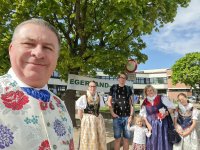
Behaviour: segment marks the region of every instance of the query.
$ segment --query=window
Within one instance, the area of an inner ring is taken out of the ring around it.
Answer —
[[[51,76],[53,78],[60,78],[60,76],[58,72],[56,71],[55,70]]]

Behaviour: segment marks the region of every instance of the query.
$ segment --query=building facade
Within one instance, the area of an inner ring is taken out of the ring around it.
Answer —
[[[156,88],[158,93],[158,94],[167,96],[170,100],[174,100],[173,101],[177,99],[177,95],[181,92],[185,93],[187,96],[191,96],[192,95],[192,91],[190,87],[183,84],[177,83],[179,84],[173,85],[172,82],[171,76],[172,72],[171,69],[151,69],[153,70],[148,70],[136,71],[135,74],[129,74],[129,78],[128,80],[133,83],[134,94],[139,96],[142,97],[144,96],[143,91],[146,85],[150,84]],[[59,93],[61,93],[67,90],[67,83],[59,79],[59,74],[56,72],[53,73],[48,85],[50,90],[59,95]],[[115,79],[117,78],[106,75],[105,76],[102,72],[98,72],[97,74],[97,78],[101,79],[110,80],[117,80]]]
[[[171,69],[154,69],[150,70],[146,70],[136,71],[135,74],[129,74],[128,76],[131,78],[127,79],[133,83],[134,94],[139,96],[142,97],[143,97],[144,94],[143,91],[146,85],[150,84],[156,88],[158,93],[158,94],[167,96],[169,99],[174,101],[177,99],[177,95],[181,92],[187,94],[185,95],[190,96],[192,95],[192,91],[190,87],[191,86],[187,86],[184,84],[179,83],[175,85],[172,84],[172,80],[171,77],[172,73]],[[97,79],[98,78],[111,80],[115,79],[117,79],[112,77],[103,75],[102,73],[98,73]]]

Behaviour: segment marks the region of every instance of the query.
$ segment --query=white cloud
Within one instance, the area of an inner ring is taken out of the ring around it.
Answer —
[[[147,46],[152,46],[152,44],[156,51],[157,50],[162,51],[168,53],[174,53],[183,54],[191,52],[198,51],[200,52],[200,7],[199,9],[200,4],[200,0],[191,0],[191,2],[187,8],[179,8],[177,15],[174,22],[166,25],[162,29],[161,28],[159,33],[154,33],[150,36],[148,37]]]

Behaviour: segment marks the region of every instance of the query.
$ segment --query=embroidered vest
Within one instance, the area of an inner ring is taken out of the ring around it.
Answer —
[[[91,114],[92,114],[98,117],[99,115],[100,102],[96,103],[94,102],[93,104],[89,104],[87,101],[87,105],[85,109],[84,108],[84,113]],[[87,99],[87,96],[86,97]]]
[[[189,110],[187,111],[189,111],[187,115],[185,115],[181,114],[180,110],[178,110],[178,114],[177,123],[184,129],[188,127],[192,124],[192,115],[193,107]]]

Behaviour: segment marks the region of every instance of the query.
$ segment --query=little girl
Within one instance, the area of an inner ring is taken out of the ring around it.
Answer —
[[[130,127],[131,121],[130,119],[128,122],[127,129],[130,131],[134,131],[133,142],[133,150],[145,150],[146,148],[146,136],[149,137],[151,136],[151,132],[149,131],[148,130],[144,125],[144,123],[143,125],[144,121],[142,117],[138,115],[137,117],[136,115],[135,121],[135,125],[134,125]]]
[[[177,131],[182,137],[182,138],[181,142],[178,143],[173,145],[173,150],[180,150],[184,149],[184,150],[188,149],[193,150],[198,150],[198,140],[196,128],[197,124],[198,117],[199,113],[197,109],[193,107],[193,104],[189,103],[187,97],[184,93],[180,93],[177,98],[178,98],[178,107],[175,113],[174,117],[175,117],[174,121],[175,127]]]

